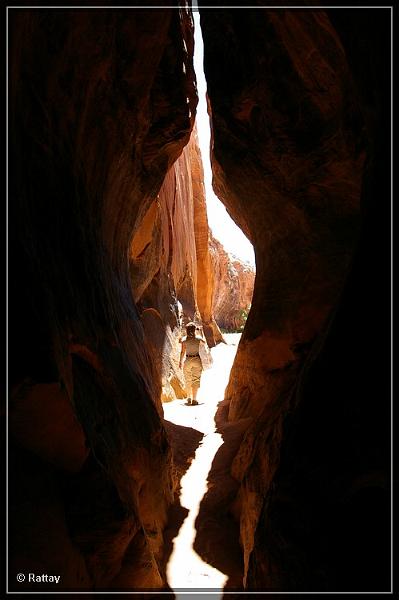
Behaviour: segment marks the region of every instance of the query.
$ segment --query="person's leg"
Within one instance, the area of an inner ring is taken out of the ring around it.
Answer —
[[[193,392],[192,391],[192,386],[191,367],[190,360],[186,359],[185,364],[184,362],[183,370],[185,381],[185,388],[188,395],[186,404],[191,405]]]
[[[196,402],[197,402],[197,395],[199,387],[197,384],[193,384],[192,391],[192,395],[193,403]]]
[[[187,399],[187,404],[191,404],[192,402],[193,395],[193,391],[191,383],[188,383],[186,388],[188,396]]]
[[[195,360],[192,371],[192,381],[193,399],[192,404],[198,405],[197,396],[198,390],[200,386],[200,382],[202,371],[202,363],[200,358],[196,359]]]

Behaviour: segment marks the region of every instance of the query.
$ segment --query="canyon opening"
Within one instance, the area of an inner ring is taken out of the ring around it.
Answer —
[[[187,597],[201,590],[219,599],[227,592],[389,592],[391,588],[391,498],[390,221],[390,50],[391,12],[390,8],[213,8],[183,4],[175,7],[103,8],[7,7],[8,74],[8,400],[3,415],[7,433],[7,592],[122,592]]]

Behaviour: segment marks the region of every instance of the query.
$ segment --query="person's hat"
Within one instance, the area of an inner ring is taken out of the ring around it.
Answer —
[[[186,328],[190,328],[194,327],[197,328],[197,324],[193,322],[190,322],[186,324]]]

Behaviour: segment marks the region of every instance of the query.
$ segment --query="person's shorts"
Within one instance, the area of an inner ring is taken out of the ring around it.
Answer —
[[[193,357],[186,357],[183,370],[186,383],[189,388],[194,385],[199,387],[203,368],[202,367],[202,362],[199,356]]]

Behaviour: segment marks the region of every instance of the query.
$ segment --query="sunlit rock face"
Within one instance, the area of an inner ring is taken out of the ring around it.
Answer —
[[[9,283],[10,491],[10,585],[22,592],[33,584],[16,584],[16,572],[56,573],[62,576],[58,589],[161,586],[157,563],[160,554],[166,506],[172,494],[171,455],[160,416],[160,376],[154,367],[144,333],[149,319],[141,318],[133,301],[129,257],[132,236],[148,211],[157,212],[156,200],[165,176],[188,142],[194,122],[197,101],[192,64],[193,39],[191,19],[186,11],[156,10],[10,10],[9,87],[10,170],[9,203],[10,279]],[[178,257],[172,265],[174,272],[180,265]]]
[[[213,299],[213,311],[214,317],[218,324],[221,328],[230,331],[235,331],[243,328],[251,305],[253,293],[255,276],[255,269],[249,265],[230,255],[219,241],[212,237],[211,242],[211,252],[213,263],[213,270],[215,274],[215,283]]]
[[[155,369],[162,377],[162,400],[166,401],[185,396],[182,374],[178,367],[180,347],[179,340],[182,334],[181,323],[191,320],[199,313],[196,298],[196,287],[197,265],[194,231],[194,211],[189,153],[186,146],[181,156],[168,172],[157,197],[152,203],[141,221],[131,242],[129,261],[133,294],[138,307],[145,332],[146,344],[150,351]]]
[[[202,164],[195,127],[191,138],[181,155],[168,172],[159,193],[137,227],[130,246],[130,270],[134,297],[140,312],[146,334],[147,344],[151,351],[157,371],[162,373],[162,402],[186,397],[182,372],[178,367],[181,347],[179,343],[182,333],[182,325],[193,319],[202,324],[207,341],[210,348],[223,339],[212,313],[215,284],[210,245],[210,233],[207,218]]]
[[[212,124],[212,161],[214,189],[255,247],[257,273],[252,307],[237,355],[226,394],[230,422],[251,419],[230,471],[241,486],[231,512],[240,516],[240,539],[244,550],[244,585],[251,589],[281,590],[389,589],[389,389],[380,390],[380,368],[389,380],[389,355],[381,350],[390,331],[386,316],[381,329],[377,323],[381,312],[388,316],[386,267],[389,263],[389,121],[389,52],[389,14],[364,12],[266,10],[208,10],[200,8],[204,45],[204,65]],[[371,262],[378,287],[368,273]],[[369,525],[367,514],[373,514],[377,520]],[[379,350],[378,369],[372,363]]]
[[[197,261],[197,298],[198,308],[202,319],[203,329],[209,346],[213,347],[223,339],[218,325],[215,319],[213,299],[215,295],[218,281],[218,274],[214,268],[211,242],[212,238],[208,223],[206,207],[203,169],[196,128],[193,132],[192,141],[189,145],[193,190],[194,216],[194,227]]]

